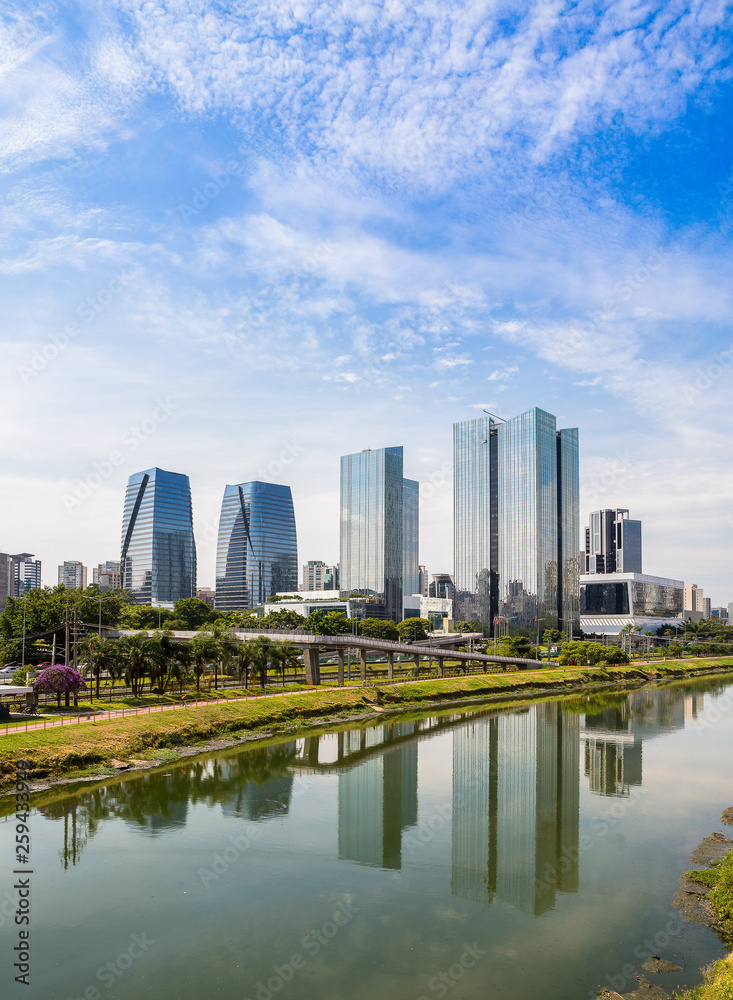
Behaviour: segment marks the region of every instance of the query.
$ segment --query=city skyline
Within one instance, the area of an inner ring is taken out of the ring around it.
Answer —
[[[486,408],[505,416],[536,404],[582,432],[581,517],[600,507],[627,507],[645,524],[646,561],[659,574],[701,581],[715,604],[726,602],[733,531],[730,392],[733,375],[731,216],[733,205],[726,64],[731,33],[713,28],[724,15],[704,2],[698,7],[519,5],[508,16],[471,5],[422,11],[404,29],[367,4],[363,37],[352,38],[344,8],[323,9],[322,31],[297,36],[302,53],[291,53],[278,5],[258,5],[251,36],[239,38],[240,8],[211,7],[206,40],[168,8],[141,7],[132,18],[119,9],[50,4],[40,17],[20,6],[7,21],[8,109],[2,116],[2,356],[8,417],[2,448],[3,551],[40,553],[49,584],[59,563],[71,556],[90,566],[115,556],[120,491],[135,468],[184,469],[193,483],[202,582],[213,585],[220,492],[237,454],[237,478],[290,484],[302,524],[302,555],[336,562],[338,487],[331,462],[366,439],[378,446],[397,437],[411,449],[404,474],[435,488],[422,498],[423,562],[439,572],[452,565],[451,541],[439,529],[450,513],[450,426]],[[286,62],[260,50],[267,37]]]
[[[219,523],[221,515],[221,501],[219,501],[219,509],[215,528],[213,520],[209,518],[204,521],[203,526],[198,522],[196,501],[192,499],[193,519],[193,530],[195,542],[195,547],[197,554],[202,547],[204,552],[210,556],[213,547],[213,556],[209,561],[214,563],[211,581],[206,575],[201,576],[200,563],[197,563],[197,587],[209,587],[215,591],[216,571],[215,567],[216,559],[216,551]],[[428,503],[437,490],[445,493],[446,486],[454,483],[454,470],[453,463],[444,462],[437,474],[433,474],[427,482],[419,482],[405,479],[405,486],[410,482],[411,494],[416,494],[412,502],[418,505],[420,522],[422,525],[423,513],[423,502],[427,497]],[[57,573],[53,572],[50,561],[44,557],[39,560],[45,567],[42,572],[42,586],[55,586],[58,582]],[[578,545],[579,551],[585,547],[586,527],[590,514],[594,511],[583,511],[581,490],[580,524],[578,534]],[[498,422],[494,416],[487,418],[473,418],[469,421],[462,421],[463,426],[469,423],[475,424],[477,428],[481,420],[488,421],[496,429],[501,422],[505,424],[509,422],[500,417]],[[710,599],[711,606],[725,606],[729,603],[727,600],[728,592],[724,585],[721,589],[722,599],[714,598]],[[413,561],[417,570],[417,561],[425,564],[426,560],[422,549],[423,543],[421,536],[418,552]],[[78,560],[79,563],[91,568],[97,560],[97,555],[88,560],[83,558]],[[73,547],[73,551],[76,555],[81,547],[89,547],[89,542],[78,540]],[[454,555],[452,555],[450,563],[438,572],[452,572],[454,565]],[[454,508],[451,506],[451,527],[449,532],[452,536],[454,530],[453,526]],[[307,537],[309,533],[307,523],[301,533]],[[575,439],[575,451],[578,452],[577,441],[577,429],[574,429]],[[65,554],[60,560],[61,564],[69,561]],[[455,453],[455,428],[459,423],[454,428],[453,452]],[[332,564],[337,564],[339,555],[337,542],[337,557]],[[290,486],[282,484],[283,489],[290,491]],[[449,491],[452,502],[454,485]],[[58,551],[62,551],[61,546],[57,543],[55,547]],[[298,450],[296,446],[292,450],[292,454],[297,454]],[[578,456],[578,460],[582,463],[582,450]],[[308,554],[300,552],[299,559],[303,555],[308,559]],[[413,575],[416,582],[419,577],[416,571]],[[279,466],[286,465],[287,461],[281,461]],[[323,525],[322,513],[318,521]],[[82,500],[74,500],[75,503],[81,504]],[[338,537],[338,523],[335,530]],[[420,452],[419,445],[415,450]],[[542,409],[534,406],[534,410]],[[195,495],[191,488],[191,496]],[[609,510],[606,505],[603,510]],[[633,524],[640,524],[636,520]],[[299,537],[302,530],[299,529]],[[297,585],[291,589],[297,589]],[[277,486],[281,484],[271,484]],[[406,588],[405,593],[409,593]],[[709,585],[706,589],[710,590]],[[197,531],[197,522],[199,526]],[[695,572],[695,575],[701,575]]]

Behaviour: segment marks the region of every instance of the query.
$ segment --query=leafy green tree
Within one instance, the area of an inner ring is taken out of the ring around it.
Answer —
[[[544,630],[542,637],[542,641],[544,645],[548,646],[551,644],[556,644],[562,640],[562,633],[560,629],[554,628]]]
[[[306,626],[306,618],[292,610],[285,609],[278,611],[272,611],[262,617],[260,623],[263,628],[274,631],[294,630],[298,629],[303,630]]]
[[[399,639],[404,642],[407,641],[419,641],[427,639],[430,628],[430,620],[419,617],[406,618],[397,626]]]
[[[329,611],[318,609],[311,612],[305,623],[309,631],[316,635],[343,635],[352,633],[352,623],[343,612]]]
[[[182,598],[175,602],[173,611],[174,617],[185,623],[185,629],[192,630],[197,630],[203,625],[213,622],[221,617],[221,613],[212,608],[205,602],[195,597]]]
[[[117,626],[127,605],[129,595],[121,591],[100,592],[97,586],[93,585],[85,589],[67,589],[63,586],[41,588],[29,591],[24,598],[7,598],[6,605],[0,617],[0,639],[5,657],[12,660],[21,658],[25,614],[26,662],[37,663],[48,658],[54,632],[57,636],[58,649],[63,645],[67,612],[70,621],[96,629],[100,621],[100,609],[102,626]]]
[[[358,622],[358,634],[364,637],[387,640],[397,640],[399,637],[399,632],[396,625],[393,621],[380,619],[366,618]]]
[[[601,643],[592,641],[573,641],[565,644],[557,661],[561,665],[585,666],[589,663],[593,665],[604,663],[611,664],[625,663],[629,660],[628,655],[616,646],[605,646]]]

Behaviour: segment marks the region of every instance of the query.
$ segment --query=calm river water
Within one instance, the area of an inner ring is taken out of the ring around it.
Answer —
[[[721,826],[719,816],[733,799],[733,686],[729,678],[591,699],[528,704],[519,710],[476,710],[340,731],[129,776],[93,790],[80,790],[32,813],[31,986],[15,984],[12,966],[18,928],[1,915],[2,997],[145,1000],[268,1000],[450,998],[591,999],[602,985],[630,992],[641,963],[650,952],[684,965],[684,973],[650,978],[667,988],[699,981],[699,968],[724,952],[713,932],[684,923],[670,905],[690,853],[702,838]],[[14,900],[14,822],[0,820],[1,900]]]

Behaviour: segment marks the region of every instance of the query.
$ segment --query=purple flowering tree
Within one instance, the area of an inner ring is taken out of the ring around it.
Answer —
[[[61,704],[61,694],[65,694],[65,706],[69,706],[71,693],[75,694],[86,687],[86,683],[82,675],[73,667],[61,665],[53,665],[44,669],[35,680],[32,685],[35,693],[48,693],[57,695],[57,706]]]

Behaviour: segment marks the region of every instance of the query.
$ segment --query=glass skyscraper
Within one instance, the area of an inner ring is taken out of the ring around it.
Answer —
[[[294,510],[290,487],[256,481],[242,484],[226,486],[221,509],[218,538],[216,576],[216,608],[223,611],[252,608],[280,592],[298,590],[297,538]]]
[[[489,416],[454,424],[454,504],[456,617],[462,620],[478,620],[491,623],[497,614],[505,618],[510,625],[528,630],[570,626],[579,619],[579,582],[576,549],[579,528],[578,436],[576,428],[557,431],[555,417],[537,407],[504,422]]]
[[[123,518],[121,564],[123,588],[130,591],[136,603],[146,604],[169,603],[196,595],[196,551],[193,531],[191,490],[188,476],[153,468],[130,476],[126,492]]]
[[[417,482],[403,479],[403,448],[397,447],[364,451],[341,457],[340,506],[340,576],[342,589],[375,597],[382,603],[386,618],[399,622],[403,616],[403,595],[417,592],[419,570],[418,555],[419,488]]]
[[[419,593],[419,482],[411,480],[403,479],[403,596],[408,596]]]

